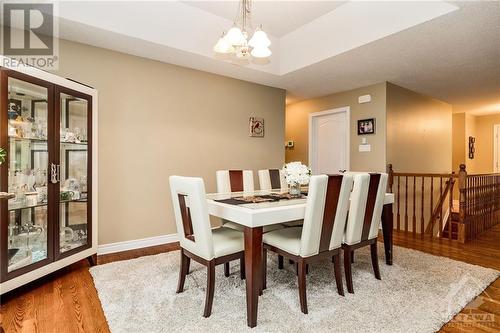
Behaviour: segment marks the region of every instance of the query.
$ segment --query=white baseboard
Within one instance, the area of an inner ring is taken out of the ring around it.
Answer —
[[[170,234],[134,240],[113,243],[100,245],[98,247],[98,255],[108,254],[142,248],[160,245],[176,242],[179,240],[177,234]]]

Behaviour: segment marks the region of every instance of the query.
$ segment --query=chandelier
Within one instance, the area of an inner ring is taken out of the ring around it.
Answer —
[[[252,57],[257,58],[268,58],[272,53],[269,47],[271,43],[266,33],[262,29],[262,25],[254,31],[251,20],[251,0],[240,0],[238,11],[233,26],[226,32],[224,32],[214,47],[214,51],[219,54],[229,55],[238,59],[247,60]],[[253,35],[248,41],[248,39],[253,31]]]

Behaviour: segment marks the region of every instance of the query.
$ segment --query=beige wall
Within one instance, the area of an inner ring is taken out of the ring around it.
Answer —
[[[350,141],[351,145],[350,154],[350,169],[354,171],[385,171],[386,149],[385,141],[386,139],[386,122],[385,115],[386,93],[386,82],[377,84],[345,92],[338,93],[318,98],[303,101],[287,105],[286,110],[286,140],[294,140],[295,144],[295,148],[286,150],[286,161],[301,161],[308,164],[308,138],[309,114],[316,112],[323,111],[346,106],[350,106]],[[376,133],[373,135],[367,135],[368,143],[371,144],[372,152],[361,153],[357,150],[362,137],[357,135],[357,119],[376,118]],[[373,100],[370,103],[358,104],[358,96],[370,94]]]
[[[476,141],[475,146],[476,150],[475,155],[475,166],[474,173],[489,173],[494,172],[494,124],[500,124],[500,114],[496,114],[492,115],[477,116],[475,124],[476,126]]]
[[[452,117],[452,171],[459,173],[459,164],[465,164],[466,162],[468,150],[467,149],[465,131],[465,113],[454,113]]]
[[[102,49],[66,41],[60,41],[60,69],[56,74],[91,85],[99,91],[99,244],[103,244],[176,233],[167,177],[174,174],[204,177],[208,193],[216,190],[215,171],[219,169],[242,168],[255,170],[272,167],[280,167],[284,161],[284,121],[285,91],[277,89]],[[265,138],[248,137],[248,122],[250,116],[265,117]]]
[[[453,142],[458,144],[460,140],[462,141],[464,148],[463,160],[465,161],[467,172],[471,174],[484,173],[490,173],[494,172],[494,124],[500,124],[500,114],[477,116],[464,113],[457,113],[453,115],[454,123]],[[470,159],[468,156],[468,141],[470,136],[475,137],[475,152],[474,159]],[[455,123],[455,119],[464,118],[463,124]],[[455,125],[457,125],[457,129],[455,131]],[[455,149],[454,151],[454,161],[455,159]]]
[[[387,163],[392,163],[395,171],[404,172],[444,173],[451,171],[452,159],[452,106],[446,103],[417,93],[387,82]]]

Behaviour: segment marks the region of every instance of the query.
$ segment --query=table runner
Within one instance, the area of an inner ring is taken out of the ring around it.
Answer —
[[[219,199],[213,201],[215,201],[228,204],[237,205],[253,203],[270,202],[279,201],[281,200],[300,199],[306,198],[307,191],[301,195],[301,197],[293,197],[287,193],[277,194],[273,194],[249,196],[243,196],[225,199]]]

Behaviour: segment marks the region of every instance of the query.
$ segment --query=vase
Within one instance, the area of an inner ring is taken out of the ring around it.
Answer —
[[[300,183],[294,183],[289,185],[289,195],[292,197],[296,198],[301,197],[301,187]]]

